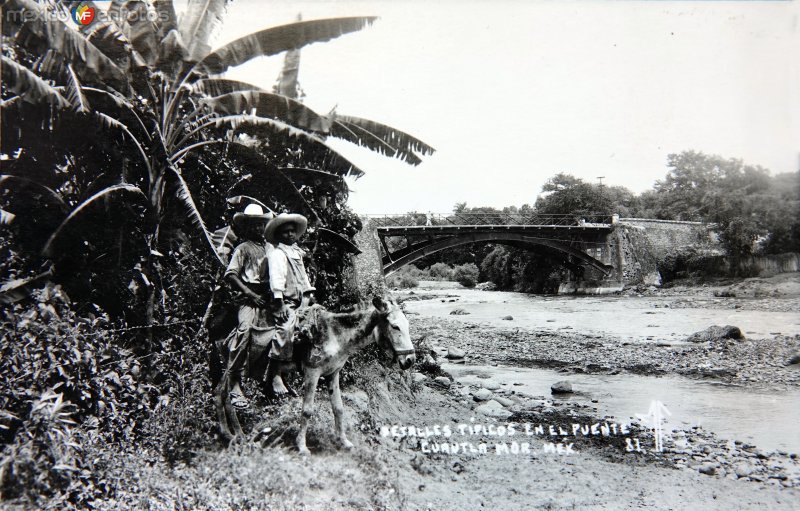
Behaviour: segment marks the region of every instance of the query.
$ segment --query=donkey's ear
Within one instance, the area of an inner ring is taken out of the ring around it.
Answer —
[[[388,312],[389,306],[386,301],[384,301],[381,297],[377,296],[375,296],[372,301],[372,303],[378,311],[383,312]]]

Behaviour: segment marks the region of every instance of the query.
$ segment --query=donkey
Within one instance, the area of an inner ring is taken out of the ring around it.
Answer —
[[[372,307],[351,313],[330,313],[320,307],[315,311],[313,341],[311,348],[301,361],[304,373],[302,414],[296,444],[300,454],[310,454],[305,441],[309,421],[313,416],[317,385],[321,375],[327,379],[337,435],[346,450],[354,447],[346,435],[343,415],[344,411],[339,384],[340,371],[351,355],[373,342],[377,342],[386,350],[392,352],[402,370],[410,369],[416,360],[415,351],[410,339],[408,319],[396,303],[375,296]]]
[[[304,310],[300,328],[307,340],[306,346],[297,346],[295,350],[303,371],[303,402],[300,429],[296,441],[297,449],[303,454],[309,453],[306,443],[306,434],[309,421],[313,415],[317,386],[320,378],[325,375],[328,385],[338,438],[345,448],[349,449],[354,446],[346,437],[343,416],[344,411],[339,384],[339,373],[351,355],[371,343],[378,342],[386,351],[390,351],[398,362],[401,369],[406,370],[413,366],[415,359],[415,351],[410,339],[408,321],[397,303],[376,297],[372,302],[373,306],[350,313],[332,313],[317,305]],[[231,407],[228,397],[230,383],[228,377],[224,375],[214,394],[221,431],[228,440],[243,433],[235,412]]]

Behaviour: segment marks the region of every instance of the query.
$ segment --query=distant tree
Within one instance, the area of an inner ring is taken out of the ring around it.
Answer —
[[[599,212],[611,212],[612,204],[610,197],[605,193],[603,188],[589,184],[580,179],[568,174],[559,173],[548,180],[542,187],[542,193],[536,200],[535,206],[537,213],[550,214],[565,214],[584,215]]]

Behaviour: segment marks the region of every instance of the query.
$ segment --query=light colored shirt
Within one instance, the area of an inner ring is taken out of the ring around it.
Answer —
[[[290,246],[281,243],[269,253],[269,266],[270,288],[275,298],[282,298],[286,297],[299,300],[304,292],[316,290],[310,283],[303,262],[303,251],[295,244]]]
[[[236,247],[226,270],[225,275],[236,274],[243,282],[251,284],[263,284],[267,282],[268,276],[268,254],[275,250],[271,244],[267,243],[260,244],[252,241],[245,241]]]

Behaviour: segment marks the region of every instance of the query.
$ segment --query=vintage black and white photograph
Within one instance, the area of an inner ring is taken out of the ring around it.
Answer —
[[[515,0],[1,0],[0,22],[0,510],[254,511],[259,510],[796,510],[800,504],[800,7],[797,1]]]

